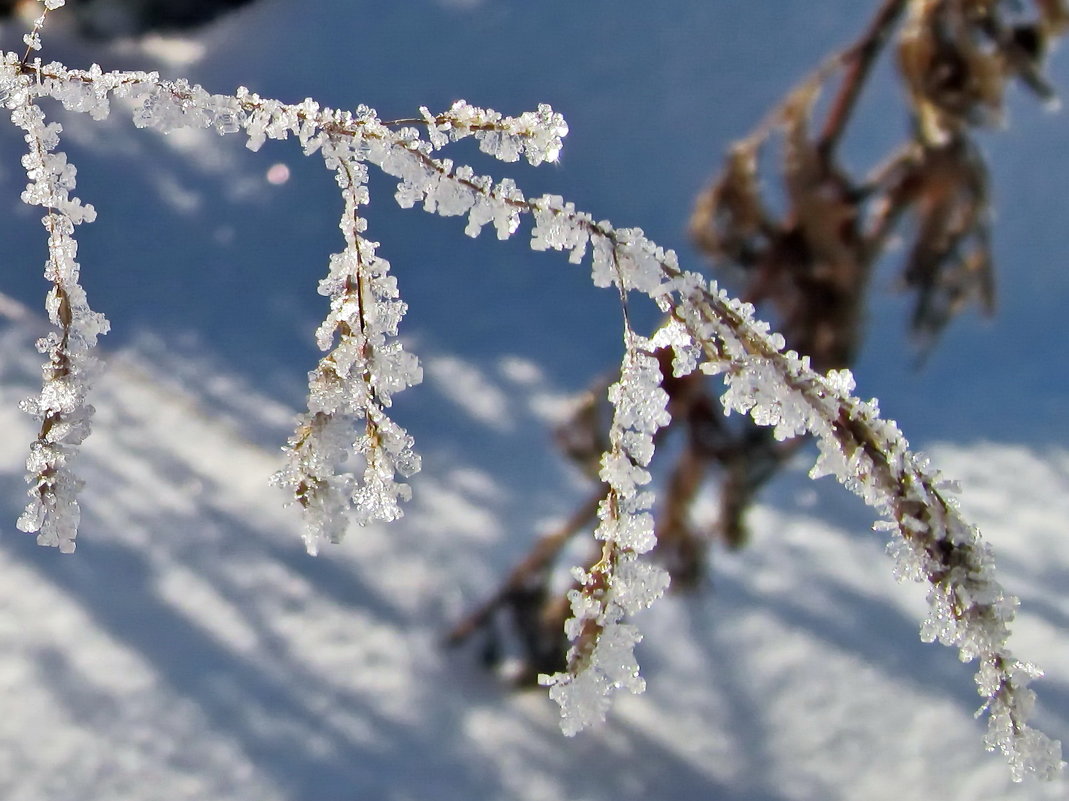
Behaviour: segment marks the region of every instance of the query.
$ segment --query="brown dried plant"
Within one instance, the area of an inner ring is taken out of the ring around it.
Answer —
[[[1016,78],[1042,100],[1053,100],[1054,92],[1041,71],[1048,48],[1069,28],[1069,8],[1063,0],[884,0],[857,41],[829,57],[793,89],[750,134],[730,145],[719,173],[697,199],[690,223],[691,238],[717,272],[741,282],[740,298],[759,306],[785,336],[789,347],[809,356],[819,372],[852,366],[862,345],[867,294],[875,267],[887,256],[892,237],[904,241],[899,283],[914,297],[910,328],[923,353],[932,346],[950,320],[973,302],[990,314],[996,305],[988,169],[973,134],[1002,119],[1007,86]],[[678,439],[671,464],[656,465],[662,477],[656,514],[657,555],[671,574],[674,589],[691,589],[704,582],[711,543],[740,548],[747,540],[746,514],[757,494],[805,439],[778,440],[747,416],[724,417],[715,380],[696,373],[680,378],[672,376],[670,350],[659,352],[672,421],[657,437]],[[556,558],[573,537],[595,523],[600,484],[560,528],[542,536],[491,597],[464,619],[447,636],[452,645],[483,634],[487,662],[496,666],[501,660],[500,617],[516,636],[515,682],[524,686],[563,667],[568,643],[562,632],[571,610],[564,594],[550,590]],[[896,72],[903,89],[909,134],[883,161],[863,174],[846,170],[838,155],[878,59],[897,40]],[[556,435],[563,452],[596,478],[598,457],[606,450],[610,413],[604,400],[609,381],[597,381]],[[719,514],[712,526],[696,524],[692,512],[696,499],[714,483],[719,491]],[[768,174],[767,164],[778,164],[778,174]],[[772,201],[763,186],[776,187]]]

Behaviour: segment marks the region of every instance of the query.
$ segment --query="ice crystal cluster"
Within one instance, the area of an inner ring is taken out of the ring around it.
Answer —
[[[351,522],[394,521],[412,492],[405,480],[421,468],[411,436],[388,414],[394,394],[421,382],[421,367],[396,337],[406,310],[388,262],[379,255],[360,210],[369,202],[367,175],[371,166],[397,179],[397,204],[466,220],[465,232],[474,238],[489,224],[501,240],[516,232],[524,215],[532,218],[531,248],[567,251],[573,264],[589,258],[594,284],[617,290],[624,306],[624,353],[619,380],[609,389],[615,415],[600,474],[608,489],[598,511],[601,558],[590,570],[577,569],[567,633],[572,642],[567,672],[540,678],[562,709],[562,728],[568,735],[604,718],[613,692],[644,689],[633,650],[642,637],[630,618],[665,592],[667,573],[643,557],[655,546],[649,471],[656,431],[669,421],[655,348],[672,347],[677,376],[700,370],[726,379],[725,410],[749,415],[783,439],[810,431],[819,442],[820,456],[812,475],[831,474],[875,508],[888,532],[899,578],[928,584],[930,611],[920,635],[957,648],[963,661],[978,660],[977,684],[988,723],[987,745],[1007,755],[1015,780],[1031,773],[1049,779],[1061,770],[1060,746],[1026,724],[1034,698],[1027,684],[1041,672],[1011,655],[1006,643],[1017,602],[998,585],[990,552],[960,513],[942,478],[911,450],[895,425],[881,419],[875,402],[855,399],[849,371],[818,375],[752,312],[700,275],[680,269],[675,254],[658,247],[638,228],[617,228],[580,211],[557,195],[527,199],[511,179],[495,180],[435,154],[457,140],[474,136],[483,152],[505,161],[527,160],[532,166],[556,160],[568,127],[548,105],[512,118],[459,101],[438,115],[424,108],[409,120],[382,121],[370,107],[348,111],[322,107],[312,100],[290,105],[239,89],[232,95],[213,94],[184,80],[164,81],[157,73],[78,70],[34,59],[44,18],[63,1],[49,0],[27,40],[28,54],[4,53],[0,67],[0,101],[25,134],[26,202],[46,209],[48,313],[55,330],[37,344],[46,358],[42,393],[22,405],[41,425],[27,462],[30,502],[17,524],[44,544],[73,552],[78,521],[77,480],[68,463],[88,431],[93,409],[86,401],[93,366],[92,347],[109,324],[89,307],[79,279],[75,225],[94,220],[93,208],[74,197],[76,170],[58,149],[61,126],[47,121],[39,102],[47,98],[99,120],[109,115],[113,102],[127,109],[135,125],[167,133],[184,127],[211,128],[221,135],[242,134],[253,151],[269,139],[295,139],[306,155],[317,154],[335,175],[342,200],[342,249],[333,255],[318,291],[329,299],[329,313],[315,336],[324,355],[309,375],[308,407],[284,449],[285,463],[274,479],[304,511],[306,548],[340,540]],[[667,316],[668,322],[649,339],[633,331],[625,311],[631,295],[647,295]]]

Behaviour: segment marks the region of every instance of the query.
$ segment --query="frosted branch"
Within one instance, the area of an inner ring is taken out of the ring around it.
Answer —
[[[673,252],[659,247],[636,228],[614,228],[553,195],[527,200],[510,178],[499,181],[435,154],[453,142],[474,136],[483,152],[507,162],[525,158],[532,166],[557,159],[568,126],[548,105],[512,118],[459,101],[442,113],[384,122],[365,105],[351,111],[324,108],[311,99],[289,105],[240,88],[232,95],[217,95],[185,80],[165,81],[155,73],[72,70],[6,53],[0,66],[0,99],[27,141],[25,202],[46,208],[48,313],[56,330],[37,344],[46,357],[43,392],[22,406],[42,424],[28,461],[31,502],[18,524],[42,543],[73,551],[79,512],[69,460],[88,432],[92,408],[85,400],[96,338],[109,328],[106,319],[89,309],[78,276],[74,227],[93,220],[94,210],[73,196],[75,169],[57,149],[61,127],[46,120],[36,101],[47,96],[98,120],[108,115],[114,98],[128,104],[134,124],[167,133],[187,126],[224,134],[245,133],[247,147],[257,151],[267,139],[295,138],[306,155],[320,152],[341,190],[343,249],[334,255],[318,290],[330,299],[330,310],[316,337],[325,355],[309,375],[309,404],[286,447],[286,464],[274,478],[304,510],[308,551],[343,537],[350,515],[359,523],[397,519],[410,490],[401,480],[420,469],[410,436],[386,414],[394,394],[421,381],[420,365],[395,338],[406,307],[376,243],[367,240],[359,207],[368,203],[367,164],[397,178],[397,204],[466,219],[465,234],[475,237],[490,223],[501,240],[517,231],[522,215],[532,217],[531,248],[567,251],[572,264],[590,257],[592,281],[617,290],[625,302],[625,351],[619,381],[609,390],[615,416],[600,473],[609,490],[598,511],[602,558],[589,570],[578,570],[567,632],[572,642],[567,672],[543,679],[562,708],[562,726],[568,735],[605,716],[612,692],[644,688],[632,650],[642,636],[626,619],[663,594],[668,575],[640,557],[654,546],[648,471],[656,431],[669,421],[654,348],[672,346],[678,375],[699,369],[726,378],[725,410],[747,414],[781,439],[811,432],[821,451],[812,475],[831,474],[877,510],[890,537],[896,576],[928,584],[929,613],[920,636],[955,647],[964,661],[978,660],[977,686],[989,721],[987,743],[1007,755],[1015,780],[1030,773],[1049,779],[1061,769],[1060,746],[1026,724],[1034,696],[1027,686],[1039,669],[1012,656],[1006,644],[1017,601],[996,581],[991,554],[922,457],[913,454],[895,424],[881,419],[875,402],[856,399],[848,370],[819,375],[741,303],[696,274],[682,271]],[[626,297],[634,291],[649,296],[672,321],[651,340],[636,335],[626,321]],[[39,47],[44,14],[26,40],[31,51]],[[63,1],[45,0],[45,14]]]
[[[396,479],[417,473],[421,461],[412,449],[412,438],[385,413],[393,394],[423,380],[419,362],[394,339],[406,306],[399,298],[394,277],[389,275],[389,263],[376,255],[377,244],[362,237],[367,222],[357,213],[360,205],[367,202],[367,169],[362,162],[363,151],[349,142],[331,136],[321,145],[326,166],[334,170],[346,204],[340,224],[347,247],[331,257],[329,275],[320,283],[319,292],[331,298],[331,310],[315,335],[320,349],[329,352],[309,376],[309,410],[299,419],[297,431],[286,446],[287,464],[273,479],[290,492],[304,511],[306,523],[305,542],[309,553],[316,553],[321,540],[338,542],[344,533],[349,511],[359,523],[396,520],[402,513],[399,503],[411,497],[410,487]],[[365,462],[361,477],[341,469],[341,465],[352,453]]]
[[[592,225],[586,216],[574,216],[571,225],[587,228],[595,239],[602,235],[620,262],[631,264],[630,286],[639,285],[680,323],[707,355],[701,369],[710,374],[723,374],[728,385],[723,400],[725,410],[749,414],[758,424],[773,427],[777,440],[812,432],[821,452],[811,476],[830,474],[887,519],[876,527],[893,532],[888,550],[896,559],[896,576],[929,584],[929,616],[921,626],[921,638],[958,648],[961,661],[978,660],[977,686],[984,703],[978,714],[989,714],[987,746],[1005,753],[1016,781],[1030,774],[1049,780],[1062,770],[1061,746],[1025,723],[1035,699],[1027,684],[1042,673],[1031,664],[1018,661],[1006,647],[1017,602],[997,581],[990,549],[980,538],[978,531],[964,520],[939,473],[929,472],[926,460],[912,453],[895,423],[881,419],[876,401],[865,402],[853,396],[854,380],[846,369],[821,376],[809,368],[808,359],[784,348],[783,338],[753,318],[753,307],[734,299],[697,274],[680,272],[671,252],[663,252],[634,232],[610,232],[606,224]],[[606,278],[595,249],[595,282],[604,283]],[[577,726],[565,706],[563,727],[568,732]],[[572,709],[589,708],[591,703],[568,699]],[[651,265],[657,265],[662,276],[654,283]]]

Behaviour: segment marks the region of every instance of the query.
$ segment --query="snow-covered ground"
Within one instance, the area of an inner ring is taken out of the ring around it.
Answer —
[[[653,797],[746,799],[1061,798],[1064,787],[1012,786],[1001,759],[983,751],[970,672],[945,648],[920,644],[915,629],[924,605],[915,588],[897,585],[862,510],[831,484],[810,484],[800,469],[785,479],[755,516],[756,541],[740,554],[717,554],[712,590],[691,598],[670,598],[643,616],[646,695],[620,701],[607,726],[569,741],[557,729],[557,708],[540,693],[511,694],[478,668],[472,653],[442,651],[441,634],[501,571],[510,522],[497,513],[514,489],[464,459],[431,459],[407,518],[396,527],[363,529],[314,560],[303,553],[296,524],[267,483],[278,452],[252,444],[240,426],[279,427],[287,411],[201,363],[192,374],[232,403],[226,414],[178,386],[154,342],[115,355],[97,393],[98,425],[81,465],[88,482],[80,547],[72,558],[38,548],[5,523],[0,548],[4,581],[0,588],[0,685],[5,711],[0,727],[0,793],[6,799],[161,799],[641,799]],[[1005,582],[1025,600],[1016,632],[1018,649],[1048,667],[1039,722],[1055,736],[1069,734],[1068,548],[1063,527],[1069,513],[1069,452],[977,443],[940,445],[934,456],[966,485],[965,503],[997,548]],[[22,494],[20,459],[32,432],[14,404],[32,391],[37,364],[25,326],[3,326],[1,485],[9,521]],[[501,380],[492,383],[511,408],[524,405],[523,391]]]
[[[101,214],[81,237],[87,289],[117,327],[95,395],[96,427],[77,468],[87,481],[78,551],[70,557],[37,547],[13,527],[24,496],[22,461],[33,430],[16,406],[38,383],[39,302],[40,227],[16,201],[21,179],[13,156],[3,159],[5,270],[0,315],[0,798],[12,801],[340,801],[352,799],[734,799],[738,801],[935,798],[952,800],[1065,798],[1066,785],[1012,784],[1001,758],[983,751],[971,671],[947,649],[919,642],[920,588],[897,585],[864,509],[829,482],[808,482],[801,462],[766,492],[745,551],[715,554],[711,588],[695,597],[666,599],[640,618],[646,695],[620,700],[605,727],[569,740],[559,734],[556,707],[539,692],[512,694],[480,670],[473,654],[439,647],[448,625],[487,594],[534,534],[568,513],[585,490],[553,453],[544,425],[565,397],[618,359],[618,311],[610,294],[590,289],[587,272],[514,244],[466,240],[455,223],[395,209],[381,184],[371,223],[411,305],[407,331],[428,377],[397,404],[426,458],[407,517],[394,527],[361,529],[314,560],[304,553],[295,516],[268,485],[312,360],[311,333],[323,309],[313,285],[340,244],[330,174],[279,144],[256,156],[214,139],[135,132],[117,116],[103,128],[72,124],[69,151],[79,170],[79,191]],[[61,42],[63,58],[164,65],[224,92],[239,82],[290,101],[310,94],[340,106],[366,102],[391,115],[447,105],[457,96],[515,113],[546,99],[567,114],[572,129],[561,166],[518,174],[525,188],[561,191],[584,207],[681,249],[688,204],[730,136],[744,132],[799,71],[859,27],[869,9],[841,0],[785,11],[783,3],[708,4],[549,0],[527,4],[267,0],[191,39],[94,50]],[[1003,307],[994,323],[960,322],[922,374],[910,373],[900,305],[879,306],[859,380],[947,474],[963,481],[962,504],[995,547],[1004,583],[1023,599],[1014,648],[1045,667],[1036,722],[1053,736],[1069,741],[1069,439],[1061,426],[1067,395],[1057,329],[1069,290],[1062,264],[1066,124],[1021,102],[1010,129],[989,139],[997,171]],[[286,163],[292,178],[278,186],[264,177],[271,164]],[[18,136],[1,133],[0,152],[18,154]]]

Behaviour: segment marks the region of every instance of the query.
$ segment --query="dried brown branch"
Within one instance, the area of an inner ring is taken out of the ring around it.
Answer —
[[[838,60],[845,65],[846,72],[824,124],[817,147],[825,162],[830,162],[834,150],[847,126],[873,66],[894,30],[907,5],[909,0],[885,0],[865,32],[855,44],[843,51]]]

